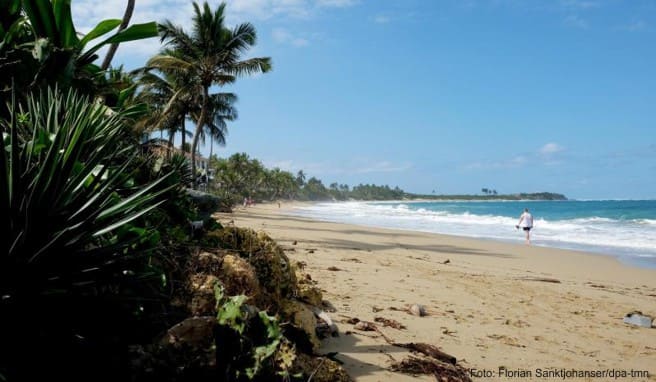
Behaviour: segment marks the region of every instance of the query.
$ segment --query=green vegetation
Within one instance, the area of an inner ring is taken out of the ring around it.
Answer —
[[[259,201],[270,201],[280,199],[308,201],[331,200],[396,200],[403,199],[406,194],[397,187],[392,189],[388,186],[365,185],[361,184],[352,188],[347,185],[334,183],[326,187],[319,178],[313,177],[307,179],[305,174],[301,169],[295,177],[292,173],[275,168],[271,170],[266,168],[259,160],[250,158],[246,153],[237,153],[226,159],[212,157],[210,161],[210,167],[216,172],[214,180],[211,185],[211,190],[216,193],[224,200],[229,200],[233,204],[239,203],[245,198],[252,198]]]
[[[526,193],[501,195],[494,190],[483,189],[484,195],[428,195],[407,193],[398,187],[381,186],[368,184],[360,184],[351,188],[345,184],[333,183],[326,187],[319,178],[313,177],[308,178],[304,171],[300,170],[295,176],[291,173],[277,168],[267,169],[259,160],[251,158],[245,153],[237,153],[226,159],[211,157],[210,166],[215,172],[214,180],[210,184],[210,191],[218,195],[230,205],[238,204],[246,198],[252,198],[258,201],[271,201],[279,199],[304,201],[349,200],[399,200],[418,199],[441,200],[567,200],[564,195],[552,193]]]
[[[255,28],[247,22],[229,30],[224,23],[225,3],[215,9],[194,3],[193,33],[189,34],[168,22],[159,26],[154,22],[128,26],[135,1],[130,0],[123,19],[104,20],[85,35],[78,34],[73,24],[70,0],[0,0],[0,135],[2,142],[0,157],[0,307],[0,381],[34,380],[103,381],[235,381],[308,380],[349,380],[334,361],[311,356],[318,341],[314,330],[317,322],[308,304],[321,304],[321,291],[298,280],[308,280],[271,239],[246,230],[224,228],[209,217],[219,204],[215,198],[186,189],[198,180],[186,157],[169,150],[165,155],[151,153],[151,144],[141,140],[155,131],[183,132],[186,119],[196,124],[189,150],[194,156],[199,142],[225,143],[226,123],[237,118],[234,93],[209,93],[209,88],[233,83],[241,76],[271,70],[270,58],[241,59],[256,42]],[[97,53],[102,47],[159,35],[168,46],[144,68],[128,74],[120,66],[111,68],[112,50],[99,67]],[[275,197],[287,195],[297,179],[280,171],[272,171],[266,189]],[[232,180],[236,188],[250,186],[257,176],[246,172]]]
[[[3,143],[0,153],[0,303],[0,381],[53,380],[80,381],[288,381],[292,380],[339,381],[351,380],[334,360],[318,357],[317,319],[312,310],[322,303],[322,293],[268,235],[234,227],[223,227],[210,217],[221,202],[237,203],[247,197],[265,200],[284,198],[305,200],[398,199],[412,196],[395,187],[367,185],[350,186],[333,183],[328,187],[300,170],[296,175],[277,169],[269,170],[243,153],[222,160],[212,156],[211,169],[217,172],[209,188],[221,198],[190,189],[199,181],[195,158],[199,142],[224,144],[228,122],[237,119],[236,94],[221,92],[210,94],[210,88],[233,84],[239,77],[271,70],[269,57],[241,59],[256,42],[256,29],[248,22],[229,29],[224,24],[226,6],[194,5],[193,31],[189,33],[167,21],[158,26],[155,22],[128,26],[135,1],[129,0],[124,18],[102,21],[86,35],[80,35],[73,24],[70,0],[0,0],[0,135]],[[111,67],[112,50],[100,66],[96,64],[98,49],[158,35],[167,46],[143,68],[127,74],[121,66]],[[142,138],[158,131],[170,134],[160,153]],[[182,154],[171,150],[174,133],[183,133]],[[196,124],[190,135],[184,127],[187,120]]]
[[[160,27],[161,39],[169,47],[149,61],[148,66],[175,77],[175,82],[181,85],[171,100],[175,102],[177,97],[185,98],[200,107],[192,117],[196,125],[191,146],[191,158],[192,174],[196,173],[196,156],[199,141],[204,129],[210,130],[208,135],[212,138],[217,136],[217,126],[221,127],[223,118],[231,118],[234,95],[221,93],[209,94],[210,86],[223,86],[234,83],[239,76],[271,71],[270,58],[264,57],[245,59],[240,58],[257,42],[255,27],[249,23],[238,24],[232,30],[227,28],[224,23],[226,3],[220,4],[214,12],[206,2],[202,7],[194,3],[194,12],[192,33],[188,34],[180,27],[167,20]],[[193,187],[198,182],[194,178]]]

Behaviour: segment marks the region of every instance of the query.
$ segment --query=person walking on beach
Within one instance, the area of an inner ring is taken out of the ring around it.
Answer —
[[[521,226],[526,235],[526,244],[530,246],[530,230],[532,229],[533,225],[533,218],[531,214],[529,212],[528,208],[525,208],[519,219],[519,223],[515,227],[519,229]]]

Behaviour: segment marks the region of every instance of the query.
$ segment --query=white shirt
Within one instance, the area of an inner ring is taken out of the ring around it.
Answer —
[[[520,221],[519,225],[524,228],[532,227],[533,225],[533,219],[532,215],[528,212],[523,212],[521,216],[520,217]]]

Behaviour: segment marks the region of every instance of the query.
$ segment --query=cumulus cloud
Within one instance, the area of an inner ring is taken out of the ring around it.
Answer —
[[[564,22],[566,25],[572,27],[582,29],[588,29],[589,27],[589,23],[584,19],[577,15],[570,15],[566,17],[565,16]]]
[[[279,44],[290,44],[297,47],[301,47],[309,45],[309,41],[307,39],[296,36],[291,33],[287,30],[283,28],[274,28],[272,32],[272,37],[273,41]]]
[[[521,167],[528,163],[528,157],[521,155],[512,158],[508,160],[498,161],[492,161],[478,162],[472,163],[465,165],[465,169],[472,170],[500,169],[504,169],[515,168]]]
[[[355,5],[357,2],[357,0],[316,0],[316,4],[319,6],[326,7],[347,7]]]
[[[333,161],[315,162],[301,162],[290,160],[266,160],[262,162],[269,168],[277,168],[294,173],[301,170],[310,175],[347,175],[377,173],[387,173],[407,171],[413,167],[413,163],[407,162],[394,163],[387,161],[377,161],[369,159],[360,160],[360,158],[349,163],[358,163],[357,167],[346,163],[334,163]]]
[[[229,0],[227,4],[226,21],[228,26],[248,21],[253,22],[285,18],[310,18],[320,13],[322,9],[350,7],[357,4],[357,0]],[[193,14],[193,8],[190,0],[141,0],[136,2],[131,24],[148,22],[152,21],[161,22],[167,19],[189,31]],[[125,8],[125,0],[76,0],[72,10],[76,29],[81,33],[87,33],[102,20],[122,18]],[[143,42],[130,43],[130,57],[136,56],[144,58],[154,55],[161,47],[157,39],[153,38]],[[284,42],[296,46],[305,46],[309,44],[309,40],[302,37],[290,35]],[[126,49],[119,48],[117,59],[126,54]]]
[[[560,152],[564,150],[564,148],[556,143],[548,143],[544,145],[539,149],[540,154],[545,155],[549,155],[554,154]]]
[[[579,9],[583,10],[592,8],[596,8],[600,6],[600,4],[598,1],[586,0],[561,0],[561,5],[566,8],[575,9]]]
[[[637,20],[628,24],[620,26],[618,29],[626,31],[633,32],[644,30],[648,28],[648,24],[645,21],[641,20]]]
[[[385,15],[379,14],[374,17],[374,22],[380,24],[385,24],[389,22],[390,21],[390,17]]]

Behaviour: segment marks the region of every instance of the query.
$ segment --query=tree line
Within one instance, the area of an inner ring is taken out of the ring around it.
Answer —
[[[210,167],[214,175],[210,183],[209,191],[218,194],[223,200],[227,200],[234,204],[240,203],[244,198],[252,198],[262,201],[270,201],[280,199],[305,201],[342,200],[399,200],[405,197],[406,193],[398,187],[381,186],[370,184],[361,184],[351,187],[346,184],[332,183],[326,187],[320,179],[313,177],[308,178],[303,170],[299,170],[296,174],[276,168],[268,169],[257,159],[251,158],[245,153],[237,153],[227,158],[219,158],[213,155],[210,159]]]

